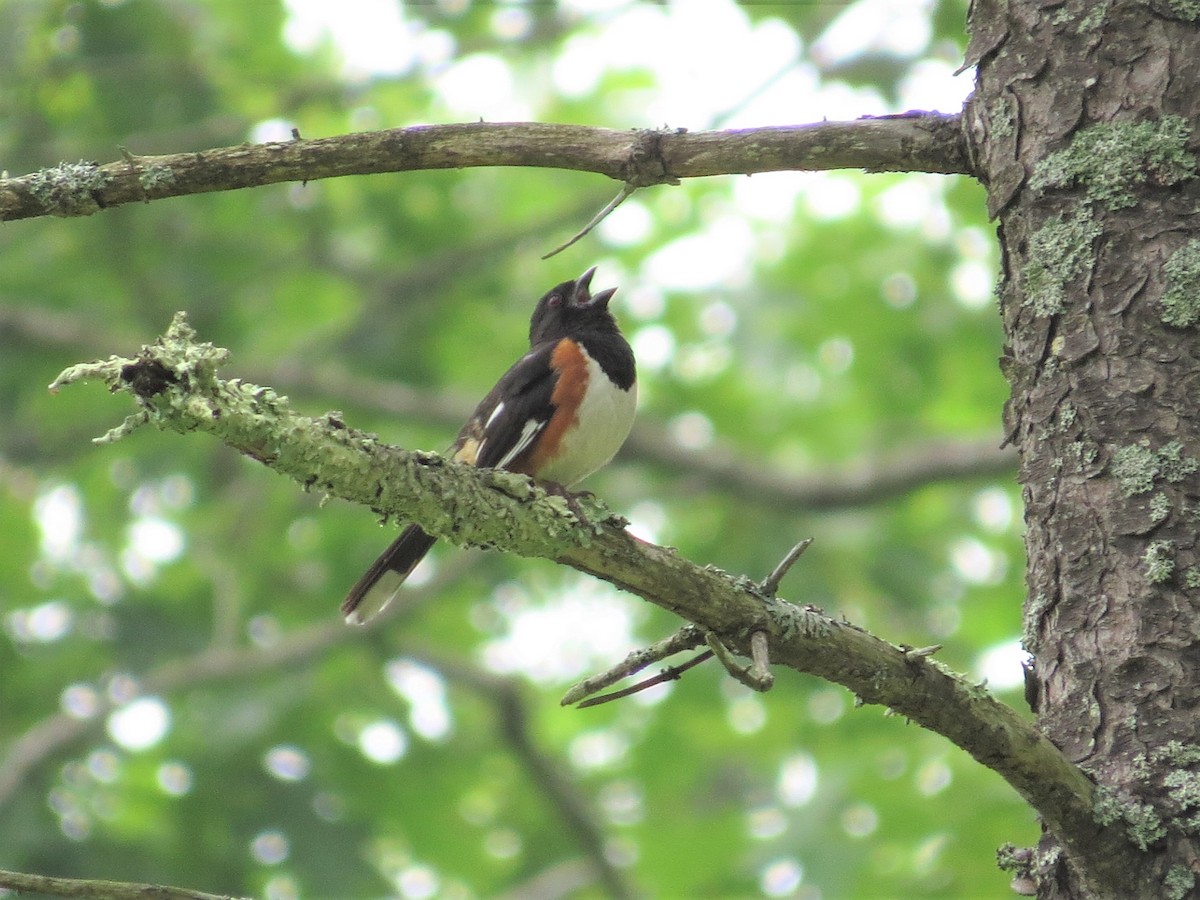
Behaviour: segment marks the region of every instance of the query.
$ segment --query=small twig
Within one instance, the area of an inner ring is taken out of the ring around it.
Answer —
[[[620,699],[642,691],[660,683],[679,679],[685,671],[703,662],[714,655],[713,650],[705,650],[685,663],[664,669],[657,675],[624,689],[584,700],[578,704],[578,708],[587,708]]]
[[[767,634],[762,631],[756,631],[751,635],[752,663],[748,666],[738,663],[731,652],[714,633],[708,633],[705,638],[708,645],[731,676],[753,690],[764,692],[770,689],[773,684],[773,675],[769,669]]]
[[[914,648],[902,645],[901,649],[907,657],[915,659],[927,658],[940,651],[944,645],[939,644],[918,648]]]
[[[636,186],[625,183],[616,197],[597,213],[587,225],[566,242],[544,255],[541,259],[546,260],[565,250],[583,238],[637,190]]]
[[[701,646],[706,642],[703,633],[696,626],[688,624],[670,636],[646,648],[633,651],[620,663],[606,671],[590,677],[578,683],[568,690],[560,702],[564,706],[569,706],[642,670],[652,664],[680,652]]]
[[[811,544],[814,539],[806,538],[795,545],[764,581],[760,585],[760,590],[765,596],[772,597],[776,596],[780,583],[790,569]]]
[[[752,663],[750,673],[758,683],[767,685],[764,690],[773,685],[773,675],[770,670],[768,634],[764,631],[755,631],[751,636]]]
[[[621,663],[605,672],[588,678],[572,687],[561,700],[562,705],[575,705],[584,708],[620,699],[666,681],[678,679],[686,670],[715,655],[733,677],[757,691],[770,690],[774,680],[770,667],[768,636],[765,631],[755,631],[751,636],[751,662],[748,666],[740,664],[714,634],[701,635],[701,631],[690,624],[668,638],[645,649],[632,652]],[[652,663],[683,650],[698,646],[706,642],[711,649],[680,666],[665,669],[656,676],[621,690],[595,697],[591,695],[639,671]],[[812,542],[811,537],[796,544],[759,587],[762,595],[774,597],[783,578]]]

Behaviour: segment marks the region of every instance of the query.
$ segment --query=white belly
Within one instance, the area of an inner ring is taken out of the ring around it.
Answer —
[[[628,390],[622,390],[613,385],[596,361],[588,357],[589,386],[578,414],[578,427],[573,429],[565,436],[556,461],[539,472],[539,478],[568,486],[576,483],[608,463],[624,443],[631,429],[635,414],[637,394],[636,383]]]

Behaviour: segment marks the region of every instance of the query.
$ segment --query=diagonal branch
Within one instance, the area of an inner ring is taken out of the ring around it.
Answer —
[[[1093,814],[1094,784],[1036,729],[983,689],[950,672],[927,655],[909,653],[850,624],[763,594],[754,582],[690,562],[673,550],[636,539],[597,500],[578,499],[588,522],[583,524],[561,496],[550,496],[524,477],[456,464],[431,454],[402,451],[352,429],[332,415],[319,420],[296,415],[272,390],[216,377],[216,366],[226,360],[228,352],[199,342],[179,314],[166,335],[131,359],[116,359],[73,367],[62,374],[51,388],[93,377],[134,396],[139,411],[99,441],[117,440],[144,423],[179,432],[204,431],[310,488],[419,523],[433,534],[460,544],[487,545],[522,555],[548,558],[604,580],[688,619],[735,651],[750,656],[750,635],[764,631],[771,645],[773,664],[816,675],[851,689],[863,702],[881,704],[944,736],[1005,778],[1037,811],[1071,851],[1096,861],[1106,871],[1132,865],[1132,848],[1120,827],[1098,825]]]
[[[101,165],[87,162],[66,163],[31,174],[0,180],[0,222],[48,215],[80,216],[125,204],[186,195],[332,177],[417,170],[496,166],[557,168],[603,174],[633,188],[677,183],[681,178],[791,170],[825,170],[837,168],[971,174],[958,115],[921,112],[849,121],[690,133],[685,130],[615,130],[588,126],[535,123],[470,123],[418,126],[308,140],[266,143],[142,158],[126,151],[122,160]]]
[[[628,900],[637,894],[626,877],[607,857],[605,835],[585,797],[554,758],[537,745],[530,726],[528,704],[516,679],[492,674],[465,662],[415,650],[406,655],[441,672],[447,679],[465,685],[482,696],[494,707],[500,733],[526,771],[532,784],[543,793],[575,840],[585,852],[596,880],[604,886],[607,896],[616,900]]]

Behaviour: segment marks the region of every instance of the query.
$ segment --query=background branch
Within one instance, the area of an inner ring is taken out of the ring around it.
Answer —
[[[0,870],[0,888],[17,892],[69,898],[86,898],[90,900],[234,900],[227,895],[216,895],[179,887],[100,880],[70,879]]]
[[[492,675],[465,662],[401,648],[399,653],[435,669],[479,694],[495,708],[498,731],[518,762],[527,769],[533,789],[539,791],[583,851],[590,881],[602,883],[610,897],[627,898],[636,895],[627,878],[606,856],[604,834],[587,800],[569,779],[556,759],[539,747],[530,730],[528,710],[516,681]],[[348,628],[338,619],[293,631],[268,647],[211,647],[190,656],[174,659],[143,675],[134,677],[141,695],[165,695],[321,661],[333,647],[360,642],[437,596],[447,581],[461,575],[461,566],[450,566],[438,580],[417,591],[407,591],[364,628]],[[37,766],[99,728],[107,714],[119,706],[104,694],[95,713],[86,719],[58,711],[23,732],[0,761],[0,807],[4,807]],[[71,897],[87,897],[123,900],[130,898],[160,898],[164,900],[217,900],[211,895],[179,888],[53,878],[0,871],[0,887]]]
[[[699,487],[723,490],[768,507],[812,511],[878,504],[934,483],[995,478],[1015,479],[1016,457],[1013,447],[1000,448],[1000,433],[970,439],[925,441],[899,447],[885,455],[870,455],[801,472],[752,458],[730,442],[719,437],[698,451],[680,446],[664,423],[641,417],[618,456],[620,461],[649,464],[696,483]],[[285,384],[290,395],[302,391],[336,404],[445,427],[448,434],[455,432],[475,406],[466,394],[359,376],[339,363],[304,364],[286,359],[274,364],[247,364],[246,371],[249,380]],[[117,333],[74,315],[12,303],[0,305],[0,336],[9,331],[22,339],[99,355],[137,339],[130,334]]]
[[[690,133],[683,130],[623,131],[586,126],[533,123],[473,123],[421,126],[316,139],[246,145],[189,153],[140,157],[127,152],[122,160],[102,165],[81,162],[61,165],[24,176],[0,180],[0,222],[48,215],[79,216],[129,203],[293,181],[309,181],[332,177],[429,169],[505,166],[556,168],[600,173],[634,188],[676,182],[681,178],[776,171],[862,168],[874,171],[907,171],[970,174],[958,115],[915,112],[901,115],[836,122]]]

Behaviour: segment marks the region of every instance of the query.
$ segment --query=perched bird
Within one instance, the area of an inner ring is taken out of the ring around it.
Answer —
[[[590,293],[590,284],[597,268],[591,267],[576,280],[559,283],[539,300],[530,321],[530,350],[501,377],[462,428],[447,454],[460,462],[526,474],[539,481],[564,487],[571,486],[609,462],[624,442],[632,426],[636,403],[636,359],[607,306],[617,288]],[[348,623],[363,624],[382,611],[436,540],[415,523],[404,531],[351,588],[341,607]]]

